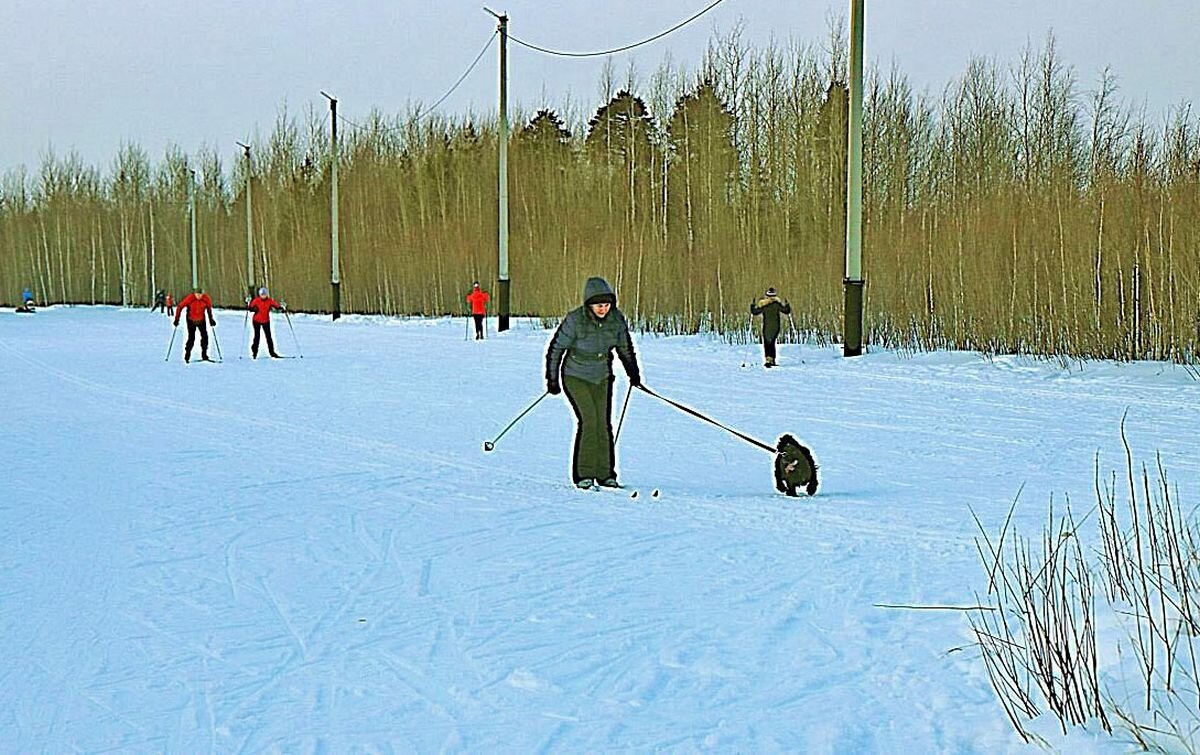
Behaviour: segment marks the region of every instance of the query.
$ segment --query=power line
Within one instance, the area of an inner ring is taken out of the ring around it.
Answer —
[[[479,62],[490,47],[499,32],[497,28],[492,34],[484,46],[471,64],[450,89],[430,107],[430,111],[436,110],[438,106],[448,98],[468,76]]]
[[[452,86],[437,100],[428,109],[424,115],[417,115],[418,119],[429,117],[460,86],[475,68],[491,46],[500,31],[494,30],[483,47],[469,66]],[[364,130],[365,127],[346,118],[342,115],[338,115],[339,119],[356,129]],[[396,131],[402,127],[392,127],[384,131]]]
[[[533,50],[547,54],[565,57],[572,57],[581,58],[603,56],[626,51],[655,41],[683,27],[699,18],[725,0],[715,0],[711,4],[692,16],[670,28],[653,36],[635,43],[601,51],[589,52],[573,52],[550,49],[524,41],[510,34],[507,37],[518,44]]]

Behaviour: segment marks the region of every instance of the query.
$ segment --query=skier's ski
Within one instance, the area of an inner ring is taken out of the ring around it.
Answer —
[[[603,486],[597,484],[590,489],[595,490],[605,490],[613,492],[621,492],[626,494],[630,499],[639,499],[641,496],[641,491],[637,488],[632,488],[621,485],[615,487]],[[658,499],[660,492],[656,487],[650,492],[650,497],[654,499]]]
[[[585,487],[576,485],[574,489],[584,492],[594,492],[605,491],[615,493],[619,492],[625,494],[631,499],[637,499],[642,498],[641,491],[636,488],[632,488],[621,485],[613,486],[605,486],[594,482]],[[660,497],[660,490],[656,488],[650,492],[649,497],[656,500]]]

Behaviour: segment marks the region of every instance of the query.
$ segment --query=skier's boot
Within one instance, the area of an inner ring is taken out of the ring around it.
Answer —
[[[583,490],[590,490],[594,485],[594,480],[591,478],[585,478],[580,480],[575,483],[577,487]]]
[[[620,485],[615,477],[609,477],[602,480],[598,480],[597,483],[599,486],[609,488],[620,488]]]

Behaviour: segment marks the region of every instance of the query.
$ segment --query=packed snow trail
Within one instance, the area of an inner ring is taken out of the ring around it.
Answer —
[[[773,490],[770,455],[647,396],[633,395],[617,451],[621,479],[642,496],[580,494],[569,482],[572,413],[560,396],[542,403],[486,454],[480,447],[539,393],[547,332],[528,320],[483,341],[463,341],[463,320],[293,317],[305,360],[236,360],[239,313],[219,312],[227,361],[201,366],[162,361],[171,321],[139,309],[51,307],[27,317],[0,310],[0,361],[5,367],[0,495],[0,741],[14,751],[532,751],[672,750],[845,752],[1022,750],[996,702],[961,612],[884,610],[873,604],[971,604],[984,583],[970,510],[997,529],[1023,483],[1015,524],[1038,532],[1050,496],[1091,507],[1094,457],[1108,470],[1124,465],[1118,427],[1123,413],[1135,454],[1158,452],[1181,491],[1198,489],[1197,384],[1183,371],[1155,364],[1058,366],[1050,362],[949,353],[902,357],[884,350],[848,361],[833,347],[781,345],[777,370],[742,369],[750,349],[698,337],[635,336],[647,386],[767,443],[787,431],[813,447],[822,469],[818,496],[788,499]]]

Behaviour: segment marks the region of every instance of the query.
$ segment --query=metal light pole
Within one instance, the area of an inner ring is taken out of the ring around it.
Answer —
[[[499,48],[499,133],[498,156],[498,288],[499,306],[497,331],[501,332],[509,329],[510,303],[511,299],[508,252],[509,230],[507,154],[509,135],[509,126],[507,112],[507,62],[508,16],[484,8],[498,19],[500,43]]]
[[[188,168],[189,181],[188,188],[188,202],[190,233],[191,275],[191,283],[193,292],[198,286],[197,247],[196,214],[195,209],[195,171]]]
[[[846,269],[844,281],[844,341],[843,356],[848,357],[861,355],[863,328],[863,284],[861,263],[862,247],[862,148],[863,44],[864,0],[851,0],[851,21],[848,142]]]
[[[332,310],[332,320],[338,320],[341,314],[340,297],[338,195],[338,173],[339,155],[337,135],[337,99],[321,90],[321,94],[329,100],[331,112],[331,244],[332,251],[331,264]]]
[[[246,197],[247,249],[247,276],[248,296],[255,297],[255,288],[253,246],[252,207],[251,185],[252,181],[252,167],[250,146],[241,142],[237,142],[244,150],[245,155],[246,177],[245,189]]]

